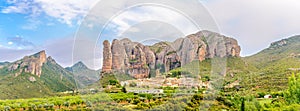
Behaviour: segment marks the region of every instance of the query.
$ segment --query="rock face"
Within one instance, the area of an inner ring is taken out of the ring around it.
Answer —
[[[278,41],[271,43],[271,44],[270,48],[273,49],[285,46],[287,45],[287,40],[283,39],[283,40]]]
[[[110,47],[108,40],[103,42],[104,47],[103,54],[103,73],[117,72],[122,73],[128,74],[135,78],[145,78],[150,76],[150,72],[156,72],[157,70],[161,72],[166,72],[196,60],[202,61],[208,58],[233,56],[238,57],[240,56],[240,47],[235,39],[229,38],[214,32],[206,31],[201,31],[197,33],[186,36],[188,37],[178,39],[173,42],[160,42],[155,44],[151,46],[144,46],[144,45],[130,40],[126,38],[121,40],[114,39]]]
[[[13,63],[8,67],[9,71],[14,71],[18,69],[20,69],[19,72],[18,72],[14,75],[17,76],[23,72],[30,73],[38,76],[39,77],[41,76],[42,72],[42,67],[43,65],[47,60],[45,51],[41,51],[41,52],[35,54],[31,56],[25,56],[23,59]]]
[[[133,42],[128,39],[124,39],[120,40],[115,39],[112,43],[111,48],[108,41],[104,41],[103,43],[104,47],[103,54],[103,67],[102,72],[107,73],[114,72],[125,73],[131,75],[132,77],[139,78],[144,78],[149,77],[150,68],[154,68],[155,66],[155,57],[154,53],[150,50],[150,48],[139,43]]]
[[[103,49],[103,56],[104,54],[103,59],[103,63],[102,70],[106,72],[110,72],[112,68],[112,58],[111,47],[109,41],[105,40],[103,43],[104,48]]]

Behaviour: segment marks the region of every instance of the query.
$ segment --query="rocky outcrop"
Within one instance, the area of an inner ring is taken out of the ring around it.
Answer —
[[[102,71],[106,72],[110,72],[112,68],[112,58],[111,47],[109,41],[105,40],[103,43],[103,62]]]
[[[287,40],[283,39],[283,40],[278,41],[271,43],[271,44],[270,48],[273,49],[285,46],[287,45]]]
[[[41,52],[35,54],[31,56],[26,56],[22,59],[18,61],[11,64],[8,68],[9,71],[13,71],[18,70],[20,71],[15,74],[15,76],[16,76],[20,75],[22,72],[29,73],[36,75],[39,77],[41,76],[42,72],[42,67],[43,65],[47,60],[45,51],[41,51]]]
[[[137,42],[133,42],[127,38],[120,40],[116,39],[112,41],[112,45],[110,46],[108,41],[103,42],[104,47],[103,54],[103,73],[110,73],[111,71],[116,72],[128,74],[136,78],[144,78],[149,77],[150,71],[156,72],[154,71],[166,72],[196,60],[202,61],[208,58],[233,56],[238,57],[240,56],[240,47],[235,39],[229,38],[214,32],[206,31],[201,31],[197,33],[186,36],[188,37],[178,39],[173,42],[160,42],[155,44],[151,46],[146,46]]]
[[[28,81],[35,82],[36,80],[36,78],[32,76],[31,75],[28,79],[30,80]]]
[[[151,47],[153,51],[156,55],[156,66],[160,66],[157,68],[161,68],[163,72],[169,71],[171,69],[184,65],[193,61],[193,60],[197,60],[202,61],[208,58],[233,56],[238,57],[240,56],[240,47],[235,39],[229,38],[214,32],[206,31],[201,31],[197,33],[186,36],[188,37],[178,39],[173,42],[162,42],[155,44]]]
[[[107,73],[114,72],[125,73],[131,75],[132,77],[139,78],[144,78],[149,76],[150,68],[154,68],[155,66],[155,57],[154,53],[150,50],[150,48],[139,43],[133,42],[128,39],[124,39],[120,40],[114,39],[110,48],[109,45],[108,41],[104,41],[103,43],[104,47],[103,54],[103,65],[104,71],[102,68],[102,72]],[[111,49],[111,54],[110,52]]]

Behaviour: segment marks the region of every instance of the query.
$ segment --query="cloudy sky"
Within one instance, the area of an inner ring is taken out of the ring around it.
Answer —
[[[127,37],[141,42],[148,41],[158,41],[167,40],[171,41],[182,36],[197,32],[200,29],[191,22],[178,10],[161,6],[148,5],[130,8],[129,2],[118,2],[105,5],[101,2],[110,0],[13,0],[2,0],[0,3],[0,61],[14,61],[23,57],[23,56],[32,54],[41,50],[46,50],[47,54],[52,57],[63,66],[69,66],[80,60],[87,64],[91,68],[95,69],[100,68],[102,55],[101,41],[105,39],[111,40],[115,38],[120,38]],[[296,0],[246,0],[199,0],[198,3],[207,10],[192,10],[193,13],[204,13],[208,16],[211,16],[221,34],[237,39],[242,48],[242,56],[247,56],[255,53],[269,46],[270,43],[280,39],[295,35],[300,34],[299,25],[300,27],[300,1]],[[188,2],[184,3],[178,2],[178,6],[186,7],[187,10],[193,8],[189,6]],[[122,9],[123,13],[111,13],[118,9]],[[203,24],[201,30],[210,28]],[[206,18],[204,17],[197,20],[206,22]],[[110,21],[105,23],[104,19]],[[106,10],[99,10],[104,7]]]

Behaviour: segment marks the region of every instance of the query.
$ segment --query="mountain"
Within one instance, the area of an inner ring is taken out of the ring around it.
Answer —
[[[8,62],[0,62],[0,66],[2,66],[10,63]]]
[[[0,69],[4,67],[6,65],[10,63],[8,62],[0,62]]]
[[[177,39],[172,42],[160,42],[155,44],[151,46],[146,46],[142,44],[137,42],[133,42],[127,38],[120,40],[114,39],[111,44],[106,39],[103,43],[104,46],[103,51],[103,62],[102,73],[110,73],[115,72],[128,74],[135,78],[147,78],[157,71],[156,68],[161,72],[167,72],[173,69],[178,68],[187,64],[195,60],[203,61],[207,59],[218,57],[240,57],[240,47],[235,39],[224,36],[214,32],[206,31],[200,31],[196,33],[189,35],[186,37]]]
[[[46,96],[53,95],[58,92],[70,91],[75,90],[75,82],[72,73],[66,70],[58,64],[51,57],[47,57],[45,51],[42,51],[30,56],[26,56],[22,59],[11,63],[9,63],[0,69],[0,99],[28,98],[37,97],[42,97]]]
[[[90,85],[94,83],[100,79],[100,71],[98,70],[92,70],[87,67],[84,63],[80,61],[81,62],[79,62],[75,64],[71,67],[67,67],[66,69],[71,72],[72,72],[76,81],[77,85],[77,87],[82,88],[86,86]]]
[[[247,59],[244,59],[253,64],[254,64],[258,67],[263,67],[268,65],[275,61],[282,60],[280,59],[295,58],[299,58],[300,56],[300,36],[294,36],[289,38],[284,39],[271,43],[271,45],[267,48],[254,55],[245,58]]]
[[[258,90],[269,91],[277,91],[284,90],[287,88],[288,84],[288,78],[292,73],[296,73],[299,72],[300,66],[300,36],[295,36],[288,38],[284,39],[271,43],[269,47],[252,56],[246,57],[244,59],[246,62],[256,67],[259,71],[252,75],[252,82],[253,86],[257,87]]]

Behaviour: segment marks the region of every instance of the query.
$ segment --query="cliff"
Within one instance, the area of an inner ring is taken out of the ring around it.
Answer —
[[[233,56],[238,57],[240,56],[240,47],[235,39],[223,36],[217,33],[212,32],[208,31],[201,31],[194,34],[189,35],[186,37],[177,39],[173,42],[160,42],[155,44],[151,46],[146,46],[140,43],[134,42],[126,38],[121,40],[114,39],[111,46],[107,40],[102,44],[104,45],[103,52],[103,62],[102,73],[110,73],[115,72],[128,74],[135,78],[145,78],[149,77],[150,71],[158,69],[162,71],[162,72],[166,72],[186,64],[195,60],[203,61],[208,58]]]
[[[30,73],[38,76],[39,77],[41,76],[42,72],[42,67],[43,65],[47,60],[45,51],[40,51],[42,52],[39,52],[35,54],[30,56],[26,56],[22,59],[13,63],[9,66],[8,65],[8,70],[10,71],[14,71],[19,70],[16,74],[15,72],[15,76],[17,76],[23,72]]]

